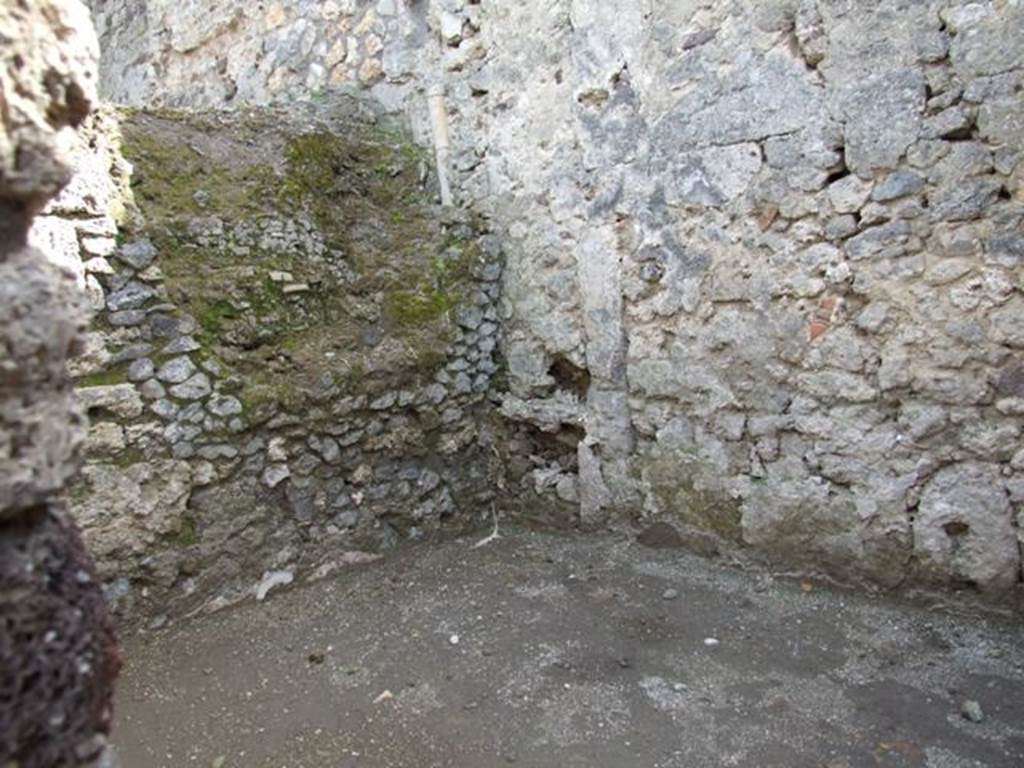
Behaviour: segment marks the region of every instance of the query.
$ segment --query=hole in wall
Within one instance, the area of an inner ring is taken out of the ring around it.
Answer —
[[[955,577],[950,582],[951,588],[955,591],[978,591],[978,585],[975,580],[964,577]]]
[[[578,467],[578,446],[585,436],[584,428],[574,425],[566,424],[560,425],[558,431],[552,432],[542,430],[534,425],[523,424],[509,444],[511,454],[540,461],[551,465],[556,464],[564,471],[575,472]],[[528,466],[532,468],[536,464],[532,461]],[[522,472],[527,471],[527,466],[522,466]]]
[[[953,142],[969,141],[974,138],[975,128],[973,121],[964,126],[944,133],[939,137],[945,140]]]
[[[575,425],[563,424],[558,432],[553,434],[553,436],[558,445],[572,449],[572,460],[571,465],[575,467],[575,461],[576,451],[580,442],[585,438],[585,431],[583,427]]]
[[[951,131],[941,136],[942,139],[951,143],[970,142],[976,141],[978,137],[975,125],[973,123],[963,128]]]
[[[826,186],[834,183],[850,175],[850,172],[845,163],[845,160],[842,160],[837,168],[831,172],[829,174],[826,178]]]
[[[954,521],[944,525],[943,528],[947,535],[954,538],[966,535],[971,530],[968,524],[958,521]]]
[[[590,386],[591,378],[589,371],[576,365],[563,356],[555,356],[548,371],[549,376],[554,380],[557,389],[573,393],[578,399],[582,400],[586,398]]]
[[[599,109],[607,103],[610,97],[609,93],[606,89],[600,88],[595,88],[583,91],[577,97],[577,102],[584,106],[595,109]]]

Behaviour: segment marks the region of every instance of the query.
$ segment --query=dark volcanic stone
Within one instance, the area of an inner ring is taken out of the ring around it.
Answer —
[[[1020,360],[1013,360],[1003,367],[999,372],[996,379],[996,388],[1000,395],[1008,397],[1024,397],[1024,361]]]
[[[110,725],[113,682],[120,665],[117,644],[100,585],[78,531],[62,506],[39,507],[0,526],[0,766],[16,765],[20,768],[48,768],[85,765],[96,758]]]

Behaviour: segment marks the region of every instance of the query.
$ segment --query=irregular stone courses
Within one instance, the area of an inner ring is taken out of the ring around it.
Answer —
[[[368,95],[410,115],[417,138],[430,138],[426,93],[439,83],[446,90],[452,140],[450,169],[460,205],[486,217],[505,254],[500,306],[501,335],[507,370],[498,381],[508,433],[499,441],[509,508],[544,521],[592,525],[645,516],[679,523],[691,538],[718,537],[718,545],[885,586],[920,580],[1005,594],[1020,582],[1019,444],[1024,409],[1012,381],[1021,363],[1022,137],[1019,118],[1024,9],[1014,2],[880,2],[868,8],[825,0],[653,5],[576,2],[493,4],[448,0],[402,5],[384,1],[365,5],[332,4],[326,18],[297,14],[298,4],[276,5],[259,31],[252,11],[235,21],[230,73],[250,59],[272,28],[271,59],[295,62],[287,77],[236,78],[231,100],[244,103],[312,96],[339,17],[363,47],[371,33],[380,37],[382,75],[368,85]],[[196,90],[181,77],[216,55],[215,36],[164,53],[126,44],[106,64],[109,93],[137,103],[152,98],[158,79],[119,62],[129,54],[174,74],[159,83],[167,103],[216,104],[227,76]],[[127,3],[95,3],[111,40],[124,40]],[[467,371],[452,368],[438,385],[470,393],[487,386]],[[168,15],[178,31],[195,26],[188,10]],[[937,506],[938,489],[963,503]],[[981,486],[991,480],[990,494],[951,490]]]
[[[494,494],[481,405],[496,370],[498,253],[491,245],[485,253],[467,216],[435,211],[417,192],[418,152],[402,147],[400,135],[352,111],[354,101],[319,104],[303,119],[253,111],[245,115],[127,114],[122,123],[125,153],[134,164],[133,191],[138,207],[98,282],[103,292],[89,340],[95,354],[79,364],[80,395],[93,421],[85,472],[73,490],[74,510],[85,529],[119,610],[126,616],[182,613],[246,598],[264,570],[317,569],[339,549],[378,548],[429,535],[449,516],[465,521]],[[192,146],[203,167],[174,165]],[[258,160],[267,170],[234,177],[238,161],[251,169]],[[128,305],[139,314],[131,324],[114,323]],[[325,133],[331,122],[348,122],[338,134]],[[218,155],[215,142],[235,142]],[[232,190],[220,176],[247,187]],[[210,118],[216,121],[216,133],[206,133]],[[298,173],[318,173],[315,183]]]

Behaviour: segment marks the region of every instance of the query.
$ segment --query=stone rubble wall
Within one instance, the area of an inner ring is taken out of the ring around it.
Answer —
[[[85,354],[76,362],[78,393],[91,421],[83,471],[71,490],[72,510],[85,532],[116,610],[130,620],[148,616],[152,624],[252,598],[272,582],[316,578],[406,540],[418,540],[472,520],[494,495],[495,460],[483,411],[495,364],[500,249],[466,214],[434,208],[421,186],[425,161],[398,126],[358,100],[343,97],[295,109],[215,113],[127,111],[112,117],[80,164],[67,197],[96,205],[87,211],[57,202],[37,224],[34,236],[61,245],[69,263],[77,262],[94,311]],[[118,198],[125,203],[119,230],[111,217],[93,218]],[[93,195],[74,194],[78,186],[94,188]]]
[[[488,6],[482,26],[488,57],[471,89],[488,92],[486,165],[467,180],[466,190],[488,189],[510,253],[504,301],[510,392],[503,411],[545,429],[585,427],[576,462],[582,521],[596,525],[621,514],[674,521],[700,549],[743,548],[775,559],[888,585],[917,580],[1004,593],[1020,585],[1024,454],[1021,449],[1024,298],[1021,294],[1024,199],[1024,9],[1015,3],[871,3],[821,2],[612,4],[579,2]]]
[[[225,2],[168,2],[130,3],[113,0],[89,0],[100,35],[104,36],[106,61],[102,81],[105,98],[120,103],[143,103],[150,105],[219,107],[308,97],[346,86],[367,89],[379,86],[378,94],[409,79],[418,48],[428,34],[424,18],[417,10],[423,3],[400,0],[384,0],[375,3],[364,0],[286,0],[264,3],[229,0]]]
[[[105,743],[110,724],[113,681],[119,666],[117,645],[95,569],[62,498],[65,483],[76,473],[86,429],[66,362],[80,349],[85,321],[84,302],[73,277],[47,243],[28,238],[33,218],[71,177],[70,148],[82,141],[78,130],[95,104],[99,49],[85,6],[75,0],[45,0],[0,5],[0,164],[0,764],[37,768],[52,766],[113,766],[113,756]]]
[[[453,143],[451,167],[459,203],[485,217],[506,251],[502,303],[506,434],[499,447],[510,490],[523,513],[591,527],[625,519],[672,521],[700,551],[735,550],[888,586],[923,582],[1007,594],[1021,583],[1024,300],[1022,289],[1024,10],[1016,0],[851,3],[845,0],[771,0],[757,3],[437,0],[381,3],[283,5],[269,34],[249,9],[224,24],[222,66],[208,76],[220,42],[163,45],[129,40],[125,3],[94,4],[109,44],[104,79],[112,99],[185,104],[287,100],[333,90],[325,57],[335,43],[358,50],[333,19],[351,13],[351,30],[375,17],[383,76],[363,84],[374,99],[406,110],[421,141],[430,139],[425,94],[434,85],[446,88]],[[142,29],[187,30],[203,16],[193,5],[152,3],[130,12]],[[270,75],[283,65],[291,85],[278,87]]]

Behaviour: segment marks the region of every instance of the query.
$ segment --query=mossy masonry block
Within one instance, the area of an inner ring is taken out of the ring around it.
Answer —
[[[340,133],[327,130],[332,121],[292,123],[270,111],[203,114],[164,110],[127,112],[123,119],[124,153],[136,168],[132,184],[148,237],[157,245],[168,297],[199,324],[203,352],[214,356],[247,382],[239,396],[256,411],[268,400],[301,408],[303,393],[325,377],[341,382],[345,391],[426,380],[444,364],[444,353],[454,334],[452,311],[466,298],[475,245],[450,238],[419,184],[424,153],[387,122],[344,125]],[[406,351],[395,355],[393,343],[385,362],[363,340],[382,334]]]

